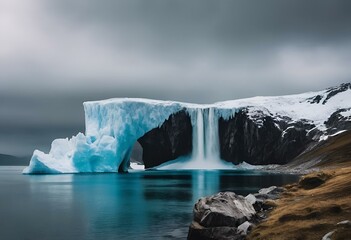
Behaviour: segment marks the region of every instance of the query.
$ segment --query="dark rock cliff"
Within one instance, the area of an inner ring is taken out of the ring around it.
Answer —
[[[351,117],[346,117],[341,114],[344,112],[346,112],[351,110],[351,106],[350,108],[339,109],[331,115],[327,121],[325,121],[325,124],[328,130],[329,135],[330,134],[333,134],[340,130],[341,129],[351,129]]]
[[[157,166],[163,163],[177,158],[184,155],[190,154],[192,150],[192,131],[191,118],[185,110],[183,110],[171,115],[159,128],[156,128],[146,133],[145,135],[138,139],[138,141],[141,145],[143,149],[143,160],[145,168],[149,168]]]
[[[319,142],[319,138],[322,134],[315,125],[305,120],[295,121],[285,116],[274,117],[269,115],[258,112],[258,116],[248,116],[249,108],[244,108],[237,112],[235,116],[229,120],[219,119],[219,129],[220,155],[223,160],[237,164],[244,161],[250,164],[256,165],[275,164],[285,164],[290,162],[302,153],[312,148]],[[172,115],[163,123],[161,127],[151,130],[138,140],[143,149],[143,154],[142,158],[146,168],[154,167],[166,162],[191,153],[192,149],[192,128],[190,116],[183,110]],[[351,121],[346,117],[342,117],[341,113],[350,109],[339,109],[325,122],[328,134],[333,134],[342,129],[351,129]]]
[[[227,120],[220,118],[218,122],[219,126],[220,155],[223,160],[237,164],[244,161],[250,164],[256,165],[275,164],[285,164],[292,161],[301,154],[311,150],[318,145],[320,141],[342,130],[351,130],[351,117],[349,113],[351,108],[347,106],[337,108],[335,104],[338,104],[337,96],[351,90],[351,83],[346,83],[339,86],[330,88],[311,97],[299,100],[302,108],[309,109],[307,103],[312,106],[320,105],[322,109],[329,104],[330,108],[334,108],[334,112],[324,121],[324,127],[320,125],[316,126],[313,120],[300,119],[298,118],[292,119],[288,116],[280,115],[267,107],[254,105],[242,107],[233,117]],[[170,116],[168,120],[163,123],[161,127],[151,130],[138,140],[143,149],[143,160],[146,168],[157,166],[163,163],[191,153],[192,149],[192,129],[191,118],[185,109]]]
[[[279,121],[270,116],[264,115],[258,119],[254,120],[248,116],[248,110],[245,108],[239,111],[234,117],[228,120],[220,118],[219,121],[220,154],[222,159],[236,164],[244,161],[251,164],[284,164],[292,160],[306,149],[308,145],[314,142],[313,138],[319,133],[317,131],[312,134],[313,130],[308,134],[308,131],[314,128],[315,126],[304,121],[298,122],[289,121],[289,119],[281,117]]]

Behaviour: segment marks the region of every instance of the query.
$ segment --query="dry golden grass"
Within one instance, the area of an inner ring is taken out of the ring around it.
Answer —
[[[317,160],[318,162],[314,167],[324,168],[328,167],[329,168],[336,168],[348,166],[351,166],[350,162],[351,160],[351,130],[330,138],[329,137],[328,141],[321,143],[313,149],[301,155],[290,164],[292,168],[293,167],[308,162],[313,162]]]
[[[272,240],[277,239],[281,240],[304,239],[319,240],[327,233],[336,229],[336,223],[345,220],[351,220],[351,166],[337,169],[326,169],[321,172],[308,174],[301,179],[299,183],[286,186],[287,191],[283,193],[280,199],[275,201],[277,206],[270,214],[268,218],[257,226],[249,235],[247,239],[266,239]],[[339,228],[335,234],[336,239],[351,239],[351,235],[350,228]],[[315,187],[311,189],[308,188]]]

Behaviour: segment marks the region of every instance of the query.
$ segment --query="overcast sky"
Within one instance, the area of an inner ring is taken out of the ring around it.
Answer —
[[[20,146],[22,154],[32,151],[33,146],[47,149],[54,135],[61,137],[69,136],[84,129],[82,101],[114,97],[142,97],[203,103],[261,95],[282,95],[322,89],[350,81],[351,71],[351,1],[326,0],[296,0],[292,1],[276,0],[133,0],[29,0],[0,0],[0,152],[15,154]],[[38,142],[28,140],[36,133]]]

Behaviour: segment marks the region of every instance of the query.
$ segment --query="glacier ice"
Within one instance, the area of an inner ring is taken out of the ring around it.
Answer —
[[[193,141],[194,149],[192,156],[193,160],[191,166],[197,165],[202,167],[225,168],[233,164],[226,164],[219,158],[218,121],[219,116],[215,115],[215,108],[208,105],[200,105],[166,101],[162,101],[143,99],[111,99],[102,101],[84,102],[86,134],[80,133],[70,139],[57,139],[52,142],[51,149],[48,154],[35,150],[31,159],[30,164],[23,172],[29,174],[38,173],[67,173],[90,172],[105,172],[128,171],[130,155],[135,142],[146,133],[151,130],[162,125],[169,116],[181,110],[186,109],[191,117],[195,136]],[[206,162],[206,159],[211,159],[212,162]]]
[[[86,133],[79,133],[70,139],[57,139],[52,142],[51,151],[47,154],[35,149],[28,167],[24,169],[23,173],[67,173],[90,172],[107,172],[126,171],[129,166],[129,159],[134,143],[147,132],[161,125],[170,115],[185,109],[190,115],[193,127],[193,151],[190,165],[205,164],[206,159],[212,159],[210,165],[222,166],[224,162],[220,160],[219,153],[218,130],[218,118],[228,119],[242,108],[247,108],[249,116],[254,120],[261,114],[266,114],[277,117],[286,116],[294,120],[304,119],[314,123],[322,132],[325,128],[324,123],[336,109],[349,109],[351,105],[351,89],[340,93],[331,99],[325,104],[312,104],[306,100],[319,95],[326,96],[326,91],[312,92],[303,94],[275,97],[258,97],[221,102],[209,105],[204,105],[167,101],[162,101],[143,99],[111,99],[99,101],[84,102]],[[350,117],[351,111],[345,111],[342,116]],[[256,124],[262,124],[257,119]]]
[[[183,107],[180,103],[172,102],[163,102],[151,100],[133,99],[116,99],[102,101],[88,102],[84,102],[86,134],[80,133],[70,139],[57,139],[53,141],[50,152],[47,155],[40,151],[35,150],[31,159],[30,164],[24,171],[24,173],[66,173],[89,172],[115,172],[119,170],[126,171],[129,166],[129,160],[132,148],[135,142],[148,131],[159,126],[173,113],[180,111]]]

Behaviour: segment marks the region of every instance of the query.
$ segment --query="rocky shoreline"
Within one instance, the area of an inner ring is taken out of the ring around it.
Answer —
[[[217,194],[199,199],[193,208],[194,218],[189,228],[188,239],[191,240],[208,240],[213,239],[224,240],[231,239],[238,240],[245,239],[247,235],[253,227],[261,221],[267,218],[267,214],[274,206],[274,202],[284,190],[285,189],[281,187],[272,186],[268,188],[264,188],[253,194],[248,194],[246,197],[238,195],[233,192],[221,192]]]
[[[189,228],[188,239],[194,240],[227,240],[231,239],[238,240],[248,239],[277,240],[300,239],[327,240],[350,239],[351,233],[351,186],[350,182],[351,176],[351,167],[348,160],[342,167],[334,168],[330,167],[321,171],[312,173],[302,176],[298,182],[282,187],[271,187],[262,189],[254,194],[249,194],[245,197],[231,192],[221,192],[217,194],[199,199],[193,210],[194,218]]]

